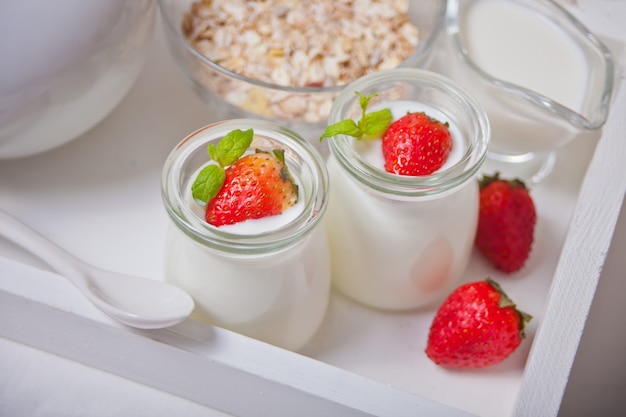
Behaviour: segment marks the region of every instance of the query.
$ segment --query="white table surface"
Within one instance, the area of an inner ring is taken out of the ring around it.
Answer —
[[[119,415],[148,416],[213,416],[222,414],[197,404],[136,383],[0,337],[0,416],[104,416]],[[623,205],[620,218],[597,292],[563,400],[560,416],[615,415],[626,415],[626,403],[622,398],[626,383],[626,310],[622,301],[626,295],[626,256],[626,209]],[[85,146],[85,142],[101,139],[108,123],[118,122],[133,123],[124,119],[124,110],[142,103],[147,93],[146,88],[154,81],[140,78],[123,103],[102,123],[77,141],[70,143],[67,147]],[[626,20],[626,1],[605,0],[603,8],[594,7],[597,15],[585,17],[594,21],[606,21],[614,24],[603,27],[605,36],[618,37],[623,35],[622,23]],[[161,27],[157,25],[157,37],[146,65],[153,65],[155,55],[164,54]],[[574,12],[586,12],[586,2],[571,0],[563,3],[569,3]],[[156,78],[165,71],[178,71],[172,65],[149,73]],[[200,114],[189,114],[187,119],[194,122],[202,118]],[[155,149],[156,157],[160,157],[165,149]],[[179,88],[188,89],[181,77]],[[172,132],[175,137],[189,132]],[[155,102],[153,106],[166,106]]]
[[[95,416],[219,416],[223,414],[186,400],[131,381],[0,337],[0,416],[44,416],[48,417]],[[623,204],[620,217],[583,336],[561,407],[560,417],[613,416],[626,415],[626,404],[623,400],[623,393],[626,387],[626,307],[622,300],[626,299],[626,256],[626,205]]]

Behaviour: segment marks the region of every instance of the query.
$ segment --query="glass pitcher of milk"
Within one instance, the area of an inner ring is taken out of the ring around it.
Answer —
[[[484,168],[495,167],[507,176],[517,176],[531,183],[539,182],[549,174],[555,162],[556,150],[576,138],[598,132],[607,119],[613,86],[614,66],[612,55],[603,43],[563,8],[551,1],[531,0],[500,1],[496,0],[450,0],[447,14],[447,28],[449,45],[452,51],[446,71],[450,77],[471,91],[487,111],[492,130],[492,137],[488,160]]]

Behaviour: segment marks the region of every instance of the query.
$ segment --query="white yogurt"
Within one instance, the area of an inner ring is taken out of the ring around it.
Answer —
[[[416,308],[432,302],[444,294],[457,283],[468,263],[477,224],[478,202],[478,184],[473,178],[447,191],[424,196],[408,198],[373,191],[347,173],[332,153],[328,163],[331,186],[329,207],[326,220],[331,246],[333,282],[338,289],[358,301],[374,307],[395,310]],[[459,162],[466,150],[460,129],[440,111],[417,102],[401,101],[386,104],[396,119],[408,111],[422,111],[450,125],[453,147],[449,161],[439,171],[445,170]],[[358,141],[355,146],[362,158],[376,168],[384,170],[380,140],[375,140],[364,144]]]
[[[330,257],[326,232],[320,221],[326,210],[328,178],[321,156],[303,139],[288,136],[282,128],[272,123],[259,120],[241,119],[214,124],[193,134],[174,150],[166,162],[163,179],[165,205],[173,221],[167,235],[165,254],[165,276],[168,281],[188,291],[194,299],[196,307],[192,317],[290,350],[300,350],[316,332],[323,320],[328,303],[330,287]],[[211,140],[221,139],[229,130],[254,128],[255,138],[251,148],[285,149],[285,159],[299,190],[298,203],[281,214],[222,227],[210,226],[204,219],[204,207],[199,206],[191,196],[191,184],[197,173],[206,162],[206,145]]]
[[[179,229],[171,225],[167,237],[166,252],[166,274],[168,281],[185,289],[193,296],[196,306],[192,317],[291,350],[299,350],[308,342],[320,325],[324,317],[328,302],[330,279],[329,259],[327,238],[323,228],[318,228],[296,245],[281,251],[257,255],[229,255],[206,247],[192,240]]]

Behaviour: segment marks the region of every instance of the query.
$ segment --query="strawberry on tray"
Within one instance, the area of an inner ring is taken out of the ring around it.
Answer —
[[[529,191],[523,182],[517,179],[509,180],[500,177],[498,172],[491,176],[484,176],[480,182],[480,206],[478,226],[475,244],[482,255],[494,266],[501,271],[511,273],[521,269],[529,257],[534,239],[534,231],[537,219],[536,209]]]
[[[430,328],[426,350],[427,356],[436,364],[452,368],[481,368],[499,363],[512,354],[521,343],[524,336],[524,327],[531,320],[531,316],[518,310],[513,302],[495,281],[489,279],[465,284],[454,290],[442,304],[436,314]]]

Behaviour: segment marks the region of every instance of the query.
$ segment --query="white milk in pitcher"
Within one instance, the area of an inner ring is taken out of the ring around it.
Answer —
[[[588,74],[587,62],[582,50],[560,27],[526,7],[512,2],[497,0],[483,0],[475,3],[468,11],[465,17],[463,34],[469,55],[476,64],[493,77],[521,86],[539,93],[577,112],[581,106]]]
[[[458,17],[459,37],[467,57],[483,71],[492,77],[539,94],[577,113],[581,113],[588,88],[590,72],[586,54],[576,37],[543,14],[533,9],[532,2],[519,2],[495,0],[476,0],[465,5]],[[492,154],[515,155],[551,151],[565,144],[577,132],[566,119],[544,108],[540,99],[534,101],[523,99],[509,90],[475,75],[466,64],[461,62],[451,68],[455,79],[477,97],[488,113],[493,133],[491,147]]]

